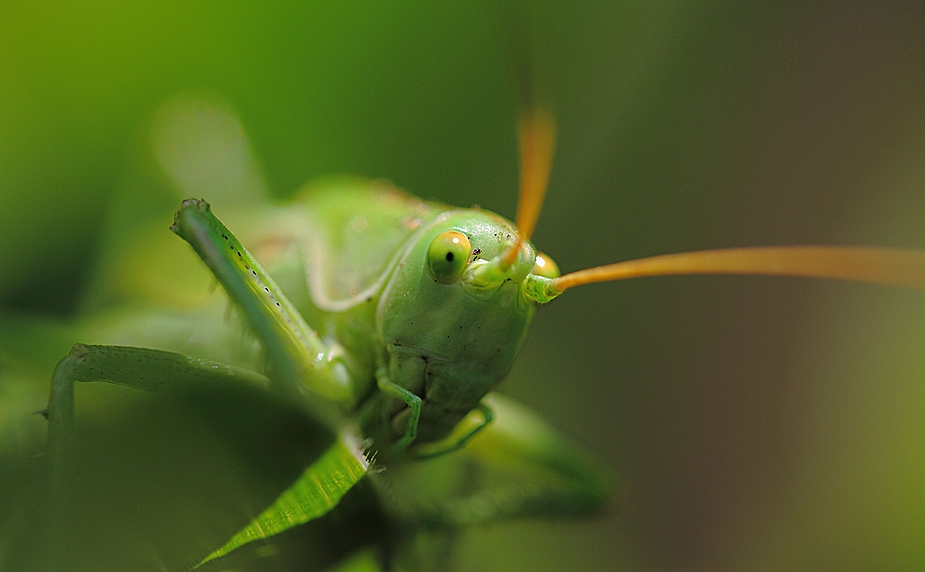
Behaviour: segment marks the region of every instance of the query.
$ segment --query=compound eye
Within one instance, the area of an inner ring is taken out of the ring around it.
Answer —
[[[532,271],[532,274],[551,279],[558,278],[561,274],[557,265],[549,256],[541,252],[537,252],[534,267]]]
[[[459,231],[446,231],[437,236],[429,246],[427,254],[427,268],[434,280],[443,284],[452,284],[459,278],[469,262],[472,249],[469,239]]]

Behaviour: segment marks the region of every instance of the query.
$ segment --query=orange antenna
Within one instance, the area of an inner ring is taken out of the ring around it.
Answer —
[[[524,239],[529,239],[535,228],[544,201],[550,173],[556,136],[555,121],[551,112],[543,108],[536,107],[530,110],[521,118],[518,127],[518,137],[520,152],[520,191],[515,222]]]
[[[925,251],[916,250],[862,247],[816,246],[790,246],[786,247],[759,247],[710,250],[655,256],[581,270],[550,280],[544,291],[550,299],[572,287],[591,283],[660,275],[718,274],[744,274],[798,276],[849,280],[890,285],[925,290]]]
[[[521,116],[518,126],[518,136],[520,156],[520,190],[515,223],[518,229],[518,238],[516,244],[505,253],[503,260],[508,265],[513,263],[524,241],[529,239],[535,228],[544,200],[549,178],[554,150],[556,134],[555,120],[552,113],[544,107],[535,106],[530,108]]]

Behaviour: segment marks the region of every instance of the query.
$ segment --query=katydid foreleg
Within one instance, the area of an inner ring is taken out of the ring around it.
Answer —
[[[182,203],[171,229],[189,243],[229,294],[232,300],[244,314],[266,353],[269,369],[268,374],[277,391],[284,395],[299,396],[303,387],[334,402],[346,407],[353,405],[359,398],[344,364],[339,357],[340,351],[336,345],[325,341],[308,325],[269,275],[225,226],[211,213],[210,206],[203,200],[188,199]]]
[[[400,454],[409,445],[413,442],[417,434],[417,429],[420,417],[422,404],[422,400],[419,396],[408,390],[394,383],[389,380],[384,368],[380,368],[377,372],[377,387],[384,394],[400,400],[408,407],[407,411],[409,411],[403,436],[392,446],[393,453]]]

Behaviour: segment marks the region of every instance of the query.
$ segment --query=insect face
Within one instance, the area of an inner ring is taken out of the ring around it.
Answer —
[[[522,283],[535,265],[536,254],[531,245],[523,242],[513,264],[505,265],[501,255],[518,242],[512,223],[485,211],[460,210],[447,212],[422,230],[422,234],[400,262],[383,293],[378,309],[377,324],[390,380],[420,396],[424,400],[418,434],[419,443],[442,438],[501,380],[510,368],[537,305],[523,296]]]

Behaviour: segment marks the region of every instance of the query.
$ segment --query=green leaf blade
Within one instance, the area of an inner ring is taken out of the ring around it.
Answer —
[[[253,541],[269,538],[297,526],[302,525],[323,516],[335,508],[343,496],[355,486],[369,471],[370,463],[360,448],[358,439],[351,432],[344,432],[341,436],[320,459],[308,467],[302,475],[265,510],[243,529],[233,536],[225,545],[206,556],[196,567],[226,555],[238,548]]]

